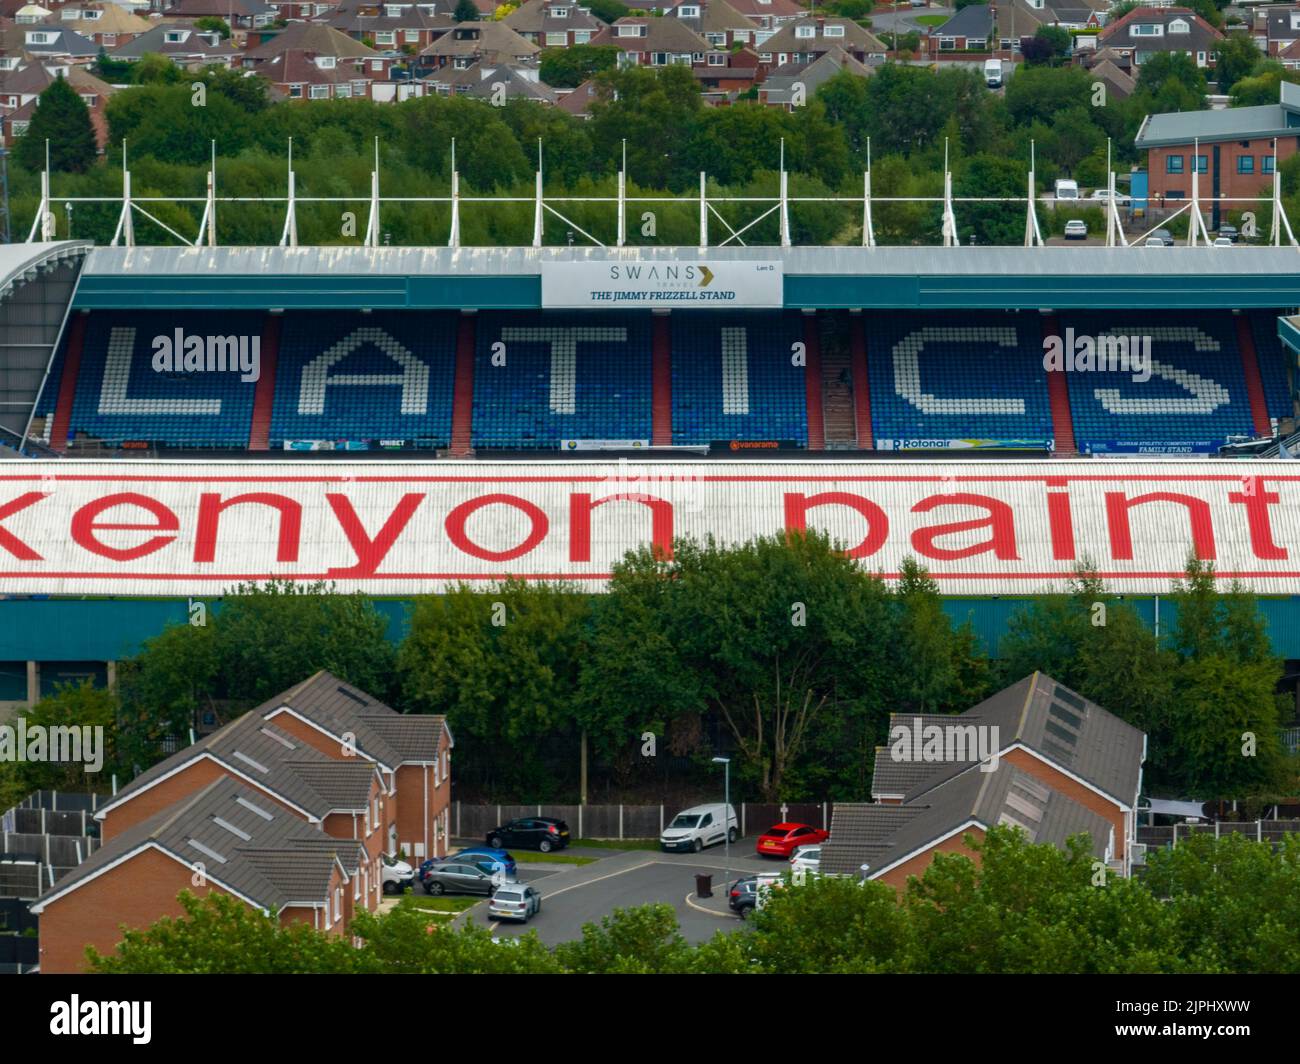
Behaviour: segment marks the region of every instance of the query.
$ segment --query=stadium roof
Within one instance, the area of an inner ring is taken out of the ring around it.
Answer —
[[[95,248],[88,257],[73,305],[79,309],[130,309],[188,307],[195,309],[381,309],[540,308],[542,262],[694,263],[779,262],[784,275],[784,306],[790,308],[975,309],[1168,308],[1235,308],[1300,306],[1300,255],[1294,247],[1050,247],[795,247],[658,248],[528,247],[363,247]]]
[[[36,243],[16,243],[0,245],[0,300],[5,299],[16,286],[35,277],[35,271],[83,256],[93,246],[87,241],[59,241]]]

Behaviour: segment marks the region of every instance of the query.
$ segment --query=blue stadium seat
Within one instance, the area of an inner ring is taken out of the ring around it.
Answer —
[[[445,446],[450,438],[458,314],[448,313],[375,312],[370,314],[340,313],[285,313],[281,331],[275,393],[269,443],[274,450],[289,441],[403,441],[423,447]]]
[[[1294,416],[1295,411],[1292,388],[1289,378],[1287,356],[1277,332],[1277,319],[1287,313],[1282,310],[1270,311],[1251,311],[1249,317],[1269,416],[1274,419]]]
[[[1077,372],[1066,374],[1077,444],[1082,453],[1132,450],[1139,446],[1214,452],[1229,435],[1254,435],[1251,412],[1232,316],[1226,312],[1115,312],[1061,313],[1060,329],[1074,328],[1076,335],[1151,337],[1152,376],[1145,382],[1134,381],[1132,372]]]
[[[1054,436],[1043,361],[1041,316],[1031,313],[950,312],[942,314],[864,312],[873,431],[879,449],[897,449],[900,441],[958,441],[963,440],[1018,441],[1047,447]]]
[[[599,439],[648,440],[651,435],[651,349],[652,321],[650,313],[587,313],[483,312],[477,322],[472,444],[477,448],[526,449],[555,449],[565,440]]]
[[[184,336],[261,338],[262,314],[245,312],[92,312],[87,323],[81,367],[76,383],[69,439],[80,432],[114,445],[127,441],[145,440],[168,446],[198,448],[247,447],[255,383],[242,380],[238,370],[203,372],[154,372],[154,337],[173,337],[179,328]],[[40,403],[52,411],[60,381],[52,374]]]
[[[793,345],[803,342],[803,327],[799,315],[779,313],[696,312],[674,313],[671,318],[672,346],[672,437],[675,444],[696,445],[729,440],[788,440],[806,446],[808,437],[804,366],[793,364]]]

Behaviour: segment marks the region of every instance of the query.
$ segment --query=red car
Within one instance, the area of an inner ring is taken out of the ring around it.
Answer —
[[[756,853],[760,855],[777,856],[788,858],[798,846],[821,843],[829,837],[829,832],[805,824],[795,823],[778,823],[757,837]]]

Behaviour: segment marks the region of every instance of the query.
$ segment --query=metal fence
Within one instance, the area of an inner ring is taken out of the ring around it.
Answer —
[[[1288,834],[1300,832],[1300,820],[1258,820],[1246,822],[1221,821],[1205,824],[1179,824],[1163,826],[1138,826],[1136,834],[1137,841],[1148,846],[1171,847],[1193,835],[1204,834],[1219,838],[1231,835],[1240,835],[1258,842],[1278,843]]]
[[[489,804],[457,802],[453,803],[453,832],[457,838],[484,838],[495,828],[513,819],[525,817],[551,817],[563,820],[569,825],[572,838],[614,839],[654,839],[680,810],[674,806],[617,804],[560,805],[552,804]],[[773,824],[783,821],[801,822],[828,830],[832,803],[741,803],[736,808],[742,836],[757,834]]]

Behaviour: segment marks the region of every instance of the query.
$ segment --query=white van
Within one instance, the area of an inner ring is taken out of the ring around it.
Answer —
[[[700,851],[707,846],[718,844],[728,839],[734,843],[739,836],[738,820],[733,806],[718,803],[695,806],[678,813],[662,832],[659,841],[663,851]]]
[[[1003,68],[1001,59],[992,58],[985,61],[984,66],[984,74],[987,87],[992,88],[997,88],[1002,85],[1003,77]]]
[[[1078,183],[1074,180],[1060,179],[1055,182],[1055,198],[1058,200],[1071,200],[1076,201],[1080,199]]]

